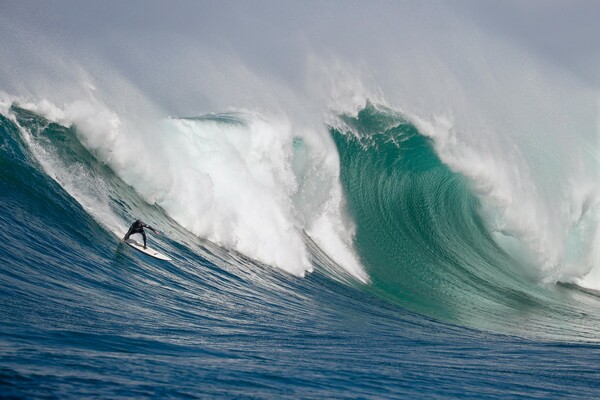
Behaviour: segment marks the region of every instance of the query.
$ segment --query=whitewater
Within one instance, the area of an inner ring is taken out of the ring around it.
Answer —
[[[0,397],[119,398],[182,397],[304,398],[491,397],[596,397],[600,391],[595,367],[600,359],[600,207],[597,80],[573,49],[569,59],[560,58],[560,42],[550,51],[545,37],[526,33],[534,11],[557,23],[536,27],[579,37],[559,16],[583,17],[590,5],[543,7],[428,3],[327,4],[225,3],[218,5],[183,3],[172,9],[155,2],[139,4],[140,14],[118,3],[74,5],[58,2],[45,5],[26,3],[0,5],[0,167],[0,320]],[[173,258],[172,263],[151,259],[118,243],[130,224],[138,217],[162,232],[148,243]],[[509,35],[502,23],[515,24]]]

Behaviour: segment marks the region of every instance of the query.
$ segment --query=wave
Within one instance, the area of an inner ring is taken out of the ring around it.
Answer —
[[[489,212],[489,199],[478,187],[474,177],[457,172],[442,160],[435,137],[425,134],[404,114],[369,103],[355,115],[343,114],[328,128],[336,152],[322,155],[306,136],[295,135],[290,125],[244,111],[189,118],[171,118],[159,122],[156,130],[138,137],[122,137],[118,130],[106,143],[93,136],[97,129],[86,133],[74,121],[70,127],[49,120],[13,104],[2,125],[15,131],[10,136],[22,141],[45,173],[61,185],[95,220],[119,238],[131,220],[141,216],[174,238],[192,247],[199,237],[213,254],[220,248],[301,277],[317,267],[336,279],[412,311],[463,325],[522,335],[574,336],[573,330],[595,331],[600,324],[593,318],[581,322],[576,313],[586,312],[588,292],[577,292],[563,305],[565,286],[549,285],[530,269],[539,265],[535,259],[526,259],[499,237]],[[529,244],[526,239],[513,235],[521,251]],[[47,115],[61,115],[61,111],[51,107]],[[579,283],[571,274],[565,283]]]
[[[312,144],[295,135],[290,125],[282,120],[269,121],[256,113],[234,113],[204,116],[200,118],[168,118],[143,131],[132,129],[125,133],[117,115],[103,110],[98,114],[79,113],[79,106],[75,111],[76,117],[66,117],[72,110],[64,111],[46,103],[41,106],[29,105],[34,110],[58,121],[60,125],[16,106],[10,108],[34,154],[48,175],[54,178],[102,224],[119,237],[126,231],[127,221],[138,218],[129,212],[124,214],[119,198],[128,197],[128,184],[149,204],[159,206],[177,223],[196,235],[293,274],[302,276],[313,269],[303,236],[306,231],[344,270],[364,282],[366,277],[352,250],[352,230],[341,218],[342,199],[337,174],[337,163],[325,159],[317,144]],[[137,201],[130,209],[140,206]]]
[[[595,253],[596,208],[588,197],[588,205],[573,211],[579,214],[569,227],[570,234],[561,245],[569,248],[557,262],[552,271],[548,271],[547,259],[530,236],[538,221],[529,219],[518,221],[528,229],[510,229],[511,219],[521,215],[532,204],[514,204],[515,210],[506,210],[506,204],[499,204],[498,192],[507,188],[497,185],[498,181],[478,172],[489,164],[483,162],[476,170],[469,170],[464,166],[473,164],[473,159],[450,158],[436,136],[423,133],[418,127],[423,125],[420,121],[412,122],[407,116],[384,107],[369,104],[356,115],[343,115],[339,125],[330,129],[340,154],[341,176],[350,211],[356,222],[356,247],[373,283],[372,291],[393,302],[423,314],[472,326],[484,327],[498,331],[523,332],[541,332],[540,325],[554,334],[561,330],[565,320],[577,320],[577,312],[565,311],[563,292],[551,283],[580,281],[595,264],[589,257]],[[538,318],[533,324],[522,310],[531,308],[539,310]],[[580,264],[573,268],[573,261],[587,259],[589,264]],[[550,236],[545,232],[534,232],[544,239]],[[561,247],[551,249],[559,254]],[[503,172],[492,171],[494,177]]]

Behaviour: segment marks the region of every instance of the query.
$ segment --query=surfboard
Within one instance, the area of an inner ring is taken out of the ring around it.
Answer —
[[[144,250],[143,244],[136,241],[136,240],[129,238],[123,242],[127,244],[131,247],[135,249],[152,257],[162,260],[171,261],[172,259],[166,255],[163,254],[158,251],[147,246]]]

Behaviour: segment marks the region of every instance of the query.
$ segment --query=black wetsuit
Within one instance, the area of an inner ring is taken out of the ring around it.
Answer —
[[[147,225],[140,220],[136,220],[131,226],[123,239],[123,241],[127,240],[133,234],[138,233],[142,235],[144,243],[144,247],[146,247],[146,235],[143,228],[147,228],[153,230],[151,231],[156,231],[155,229],[148,225]]]

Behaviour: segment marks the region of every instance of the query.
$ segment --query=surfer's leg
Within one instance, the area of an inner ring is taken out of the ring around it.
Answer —
[[[144,231],[143,230],[140,232],[143,237],[144,244],[144,248],[146,248],[146,235]]]
[[[122,240],[124,241],[128,240],[132,233],[133,233],[131,229],[130,228]]]

